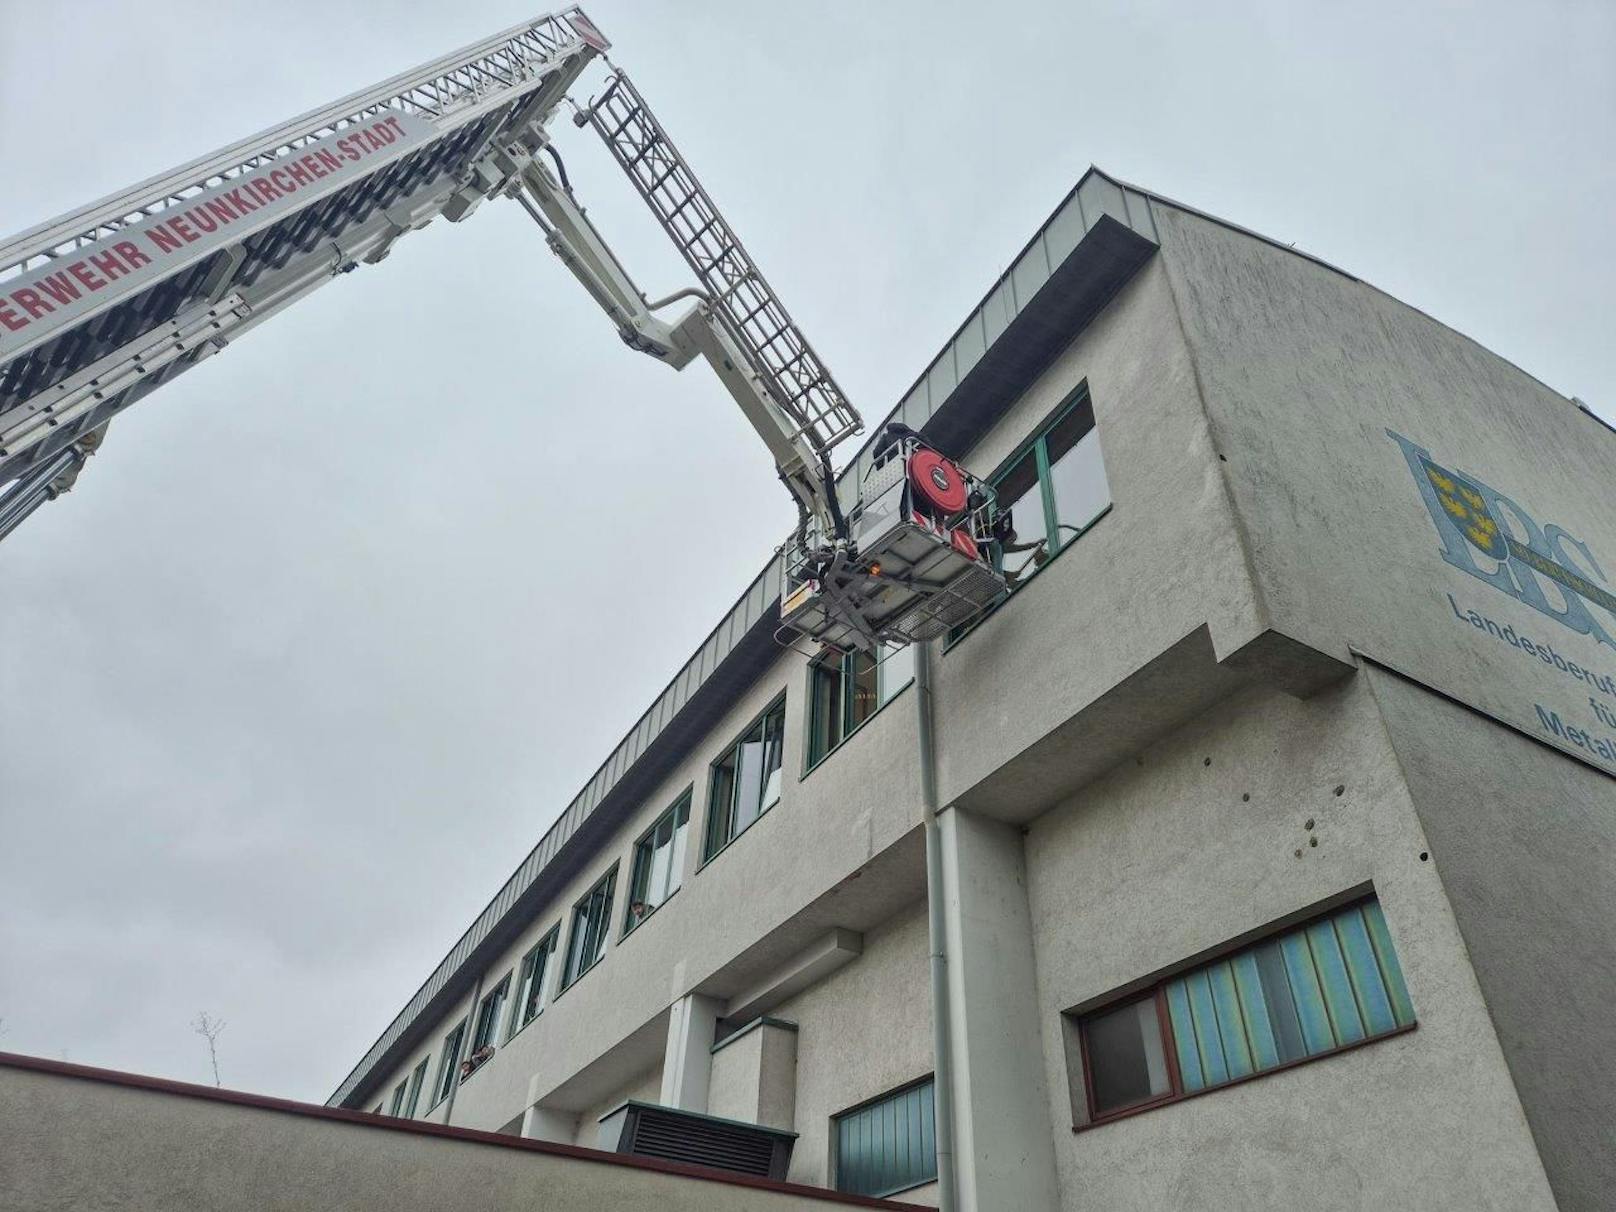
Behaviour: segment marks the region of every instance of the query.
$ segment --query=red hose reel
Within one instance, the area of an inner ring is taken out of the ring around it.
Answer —
[[[927,506],[940,521],[954,517],[965,509],[969,493],[963,475],[953,462],[933,450],[922,447],[916,450],[909,459],[908,472],[917,503]]]

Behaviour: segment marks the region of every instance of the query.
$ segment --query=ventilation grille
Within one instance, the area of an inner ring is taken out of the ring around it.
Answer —
[[[676,1117],[643,1110],[637,1119],[630,1151],[636,1155],[732,1171],[760,1177],[770,1176],[774,1155],[774,1142],[770,1137],[744,1129],[681,1116]]]

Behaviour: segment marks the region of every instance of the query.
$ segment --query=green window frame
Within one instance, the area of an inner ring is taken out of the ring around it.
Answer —
[[[1076,1018],[1081,1079],[1072,1084],[1077,1127],[1093,1126],[1297,1065],[1413,1029],[1417,1021],[1383,911],[1373,896],[1251,945]]]
[[[933,1077],[927,1076],[833,1117],[834,1171],[837,1191],[873,1197],[885,1197],[936,1180],[937,1174]]]
[[[434,1106],[448,1096],[455,1084],[455,1077],[466,1032],[467,1022],[464,1018],[445,1036],[440,1056],[438,1071],[434,1086],[435,1095],[433,1101]]]
[[[507,1036],[508,1041],[543,1011],[547,1000],[546,981],[549,969],[549,962],[557,947],[560,927],[556,925],[543,938],[525,954],[519,967],[515,998],[513,1002]]]
[[[471,1051],[473,1056],[484,1047],[497,1047],[500,1022],[505,1001],[509,994],[511,983],[511,972],[507,971],[505,975],[491,991],[483,997],[478,1008],[473,1034]]]
[[[808,737],[805,772],[815,767],[914,680],[914,652],[911,646],[885,646],[878,657],[856,650],[844,654],[831,649],[809,664]]]
[[[958,641],[1092,528],[1111,508],[1110,486],[1105,471],[1091,397],[1084,383],[988,478],[1002,510],[1009,510],[1015,523],[1017,544],[1031,549],[1017,552],[996,548],[996,564],[1009,583],[1001,598],[975,619],[949,632],[948,645]]]
[[[709,800],[703,862],[710,861],[780,800],[782,779],[785,699],[783,695],[767,708],[711,768]]]
[[[574,907],[569,932],[569,944],[559,992],[564,991],[600,962],[607,948],[617,868],[616,864],[609,870]]]
[[[623,931],[625,936],[647,918],[681,887],[686,850],[692,795],[692,789],[687,788],[635,843]]]
[[[407,1075],[393,1090],[387,1113],[390,1117],[398,1117],[406,1099],[410,1079]]]
[[[425,1083],[430,1057],[423,1057],[409,1078],[410,1088],[402,1110],[402,1118],[413,1119],[417,1113],[421,1091]]]

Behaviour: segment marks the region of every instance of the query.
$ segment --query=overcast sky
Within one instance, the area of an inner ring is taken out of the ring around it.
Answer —
[[[704,367],[678,375],[626,351],[515,205],[502,202],[404,240],[385,264],[349,274],[123,416],[71,496],[39,511],[0,550],[0,1049],[207,1081],[206,1047],[188,1026],[200,1008],[228,1020],[220,1046],[225,1085],[317,1101],[325,1098],[764,561],[793,518],[764,452]],[[1603,0],[1557,4],[841,3],[596,3],[587,8],[866,417],[892,405],[1089,163],[1322,256],[1453,325],[1560,390],[1615,417],[1616,7]],[[0,0],[0,233],[11,233],[530,16],[539,0],[54,3]],[[651,294],[687,281],[635,196],[588,134],[563,128],[577,188]]]

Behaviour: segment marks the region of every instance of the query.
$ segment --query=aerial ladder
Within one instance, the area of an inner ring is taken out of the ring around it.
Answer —
[[[765,444],[797,508],[798,523],[782,547],[781,632],[860,651],[928,639],[968,620],[1004,592],[994,552],[1008,520],[998,516],[992,491],[911,431],[889,425],[851,508],[844,512],[832,460],[834,447],[863,431],[854,409],[628,77],[606,57],[611,45],[580,9],[574,7],[510,29],[0,243],[0,539],[45,502],[71,489],[118,413],[336,277],[386,258],[396,240],[440,217],[459,223],[490,198],[514,197],[631,348],[680,369],[699,356],[711,366]],[[551,124],[564,107],[597,134],[685,260],[697,283],[652,300],[634,282],[573,195]],[[609,71],[599,95],[580,104],[568,92],[596,59]]]

